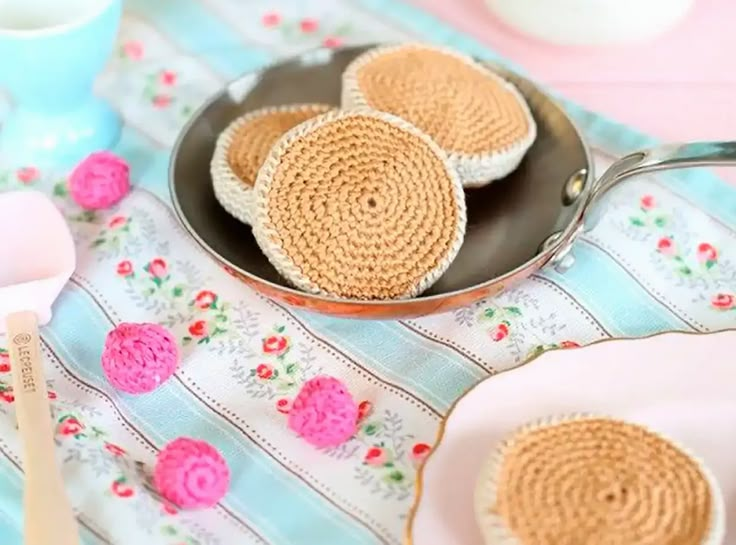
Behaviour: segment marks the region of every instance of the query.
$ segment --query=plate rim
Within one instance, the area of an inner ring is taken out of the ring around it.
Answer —
[[[473,57],[476,61],[494,70],[510,74],[530,84],[547,100],[556,107],[570,125],[580,144],[585,158],[585,179],[582,191],[578,197],[573,217],[562,231],[549,234],[547,240],[557,234],[553,241],[549,242],[543,250],[517,267],[501,275],[477,284],[453,291],[409,298],[385,300],[366,300],[342,298],[302,291],[287,285],[278,284],[249,272],[236,265],[217,252],[196,232],[187,219],[176,195],[174,171],[182,143],[204,111],[225,95],[230,87],[244,79],[249,78],[275,67],[302,59],[320,58],[320,54],[332,56],[336,53],[348,50],[365,50],[385,44],[375,43],[350,45],[337,48],[315,47],[270,62],[261,67],[250,70],[228,81],[204,101],[181,128],[172,147],[168,163],[167,184],[175,215],[179,223],[209,257],[254,284],[263,285],[276,292],[293,297],[307,298],[325,306],[333,304],[374,308],[394,308],[398,310],[407,305],[418,303],[429,305],[455,299],[471,293],[487,290],[495,285],[506,286],[507,282],[527,270],[543,268],[565,245],[572,243],[583,219],[584,213],[596,182],[595,169],[591,148],[579,125],[563,106],[562,102],[540,84],[521,73],[499,62]]]
[[[429,454],[418,468],[414,484],[414,498],[407,516],[407,520],[404,527],[403,545],[414,545],[413,538],[414,523],[419,510],[424,490],[424,474],[425,468],[433,457],[444,438],[449,421],[462,401],[487,381],[497,376],[526,366],[549,353],[564,350],[571,350],[570,348],[557,347],[543,351],[525,360],[517,366],[489,375],[473,385],[457,398],[450,406],[447,412],[440,422],[437,432]],[[572,350],[585,349],[589,347],[607,343],[646,340],[666,336],[711,336],[729,332],[736,333],[736,327],[732,327],[709,332],[668,330],[638,337],[611,337],[597,340]]]

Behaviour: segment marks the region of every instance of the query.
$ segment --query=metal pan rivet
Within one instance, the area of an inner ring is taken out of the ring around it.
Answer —
[[[569,177],[564,187],[562,199],[565,206],[568,206],[574,203],[583,191],[587,177],[587,169],[581,169]]]
[[[562,234],[560,230],[548,236],[541,244],[538,251],[543,252],[547,250],[551,247],[555,245],[555,244],[560,238]]]

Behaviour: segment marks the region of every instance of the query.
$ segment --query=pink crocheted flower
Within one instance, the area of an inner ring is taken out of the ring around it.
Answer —
[[[94,152],[76,166],[69,179],[69,191],[74,201],[83,208],[91,210],[108,208],[120,201],[130,190],[129,167],[125,161],[109,151]]]
[[[121,323],[107,335],[101,362],[104,372],[113,386],[125,392],[135,394],[149,392],[155,389],[173,374],[179,362],[179,352],[175,339],[169,331],[160,325],[144,323],[140,324],[130,323]]]
[[[154,472],[154,483],[159,493],[167,500],[181,508],[204,508],[213,506],[221,500],[228,490],[230,478],[228,466],[221,454],[212,446],[204,441],[182,437],[170,442],[159,452]]]
[[[308,442],[317,447],[328,447],[338,445],[346,441],[356,432],[358,417],[358,407],[344,384],[336,378],[321,376],[305,382],[295,399],[289,413],[288,426],[294,431],[301,436]]]

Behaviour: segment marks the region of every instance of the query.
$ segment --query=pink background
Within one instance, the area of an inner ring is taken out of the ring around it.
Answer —
[[[495,19],[483,0],[409,0],[413,3],[474,37],[525,68],[536,78],[586,107],[666,140],[695,140],[736,139],[736,0],[695,0],[695,6],[689,15],[680,25],[649,43],[601,48],[580,48],[555,46],[522,36]],[[718,172],[736,185],[736,169],[726,169]]]

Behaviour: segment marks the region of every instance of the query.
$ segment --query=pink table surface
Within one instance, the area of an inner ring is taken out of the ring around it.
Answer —
[[[409,0],[413,3],[474,37],[525,68],[536,78],[588,108],[666,140],[736,139],[736,2],[732,0],[696,0],[693,10],[680,25],[651,42],[643,44],[598,48],[582,48],[555,46],[519,34],[496,19],[483,0]],[[718,172],[736,186],[736,169],[723,169]]]

